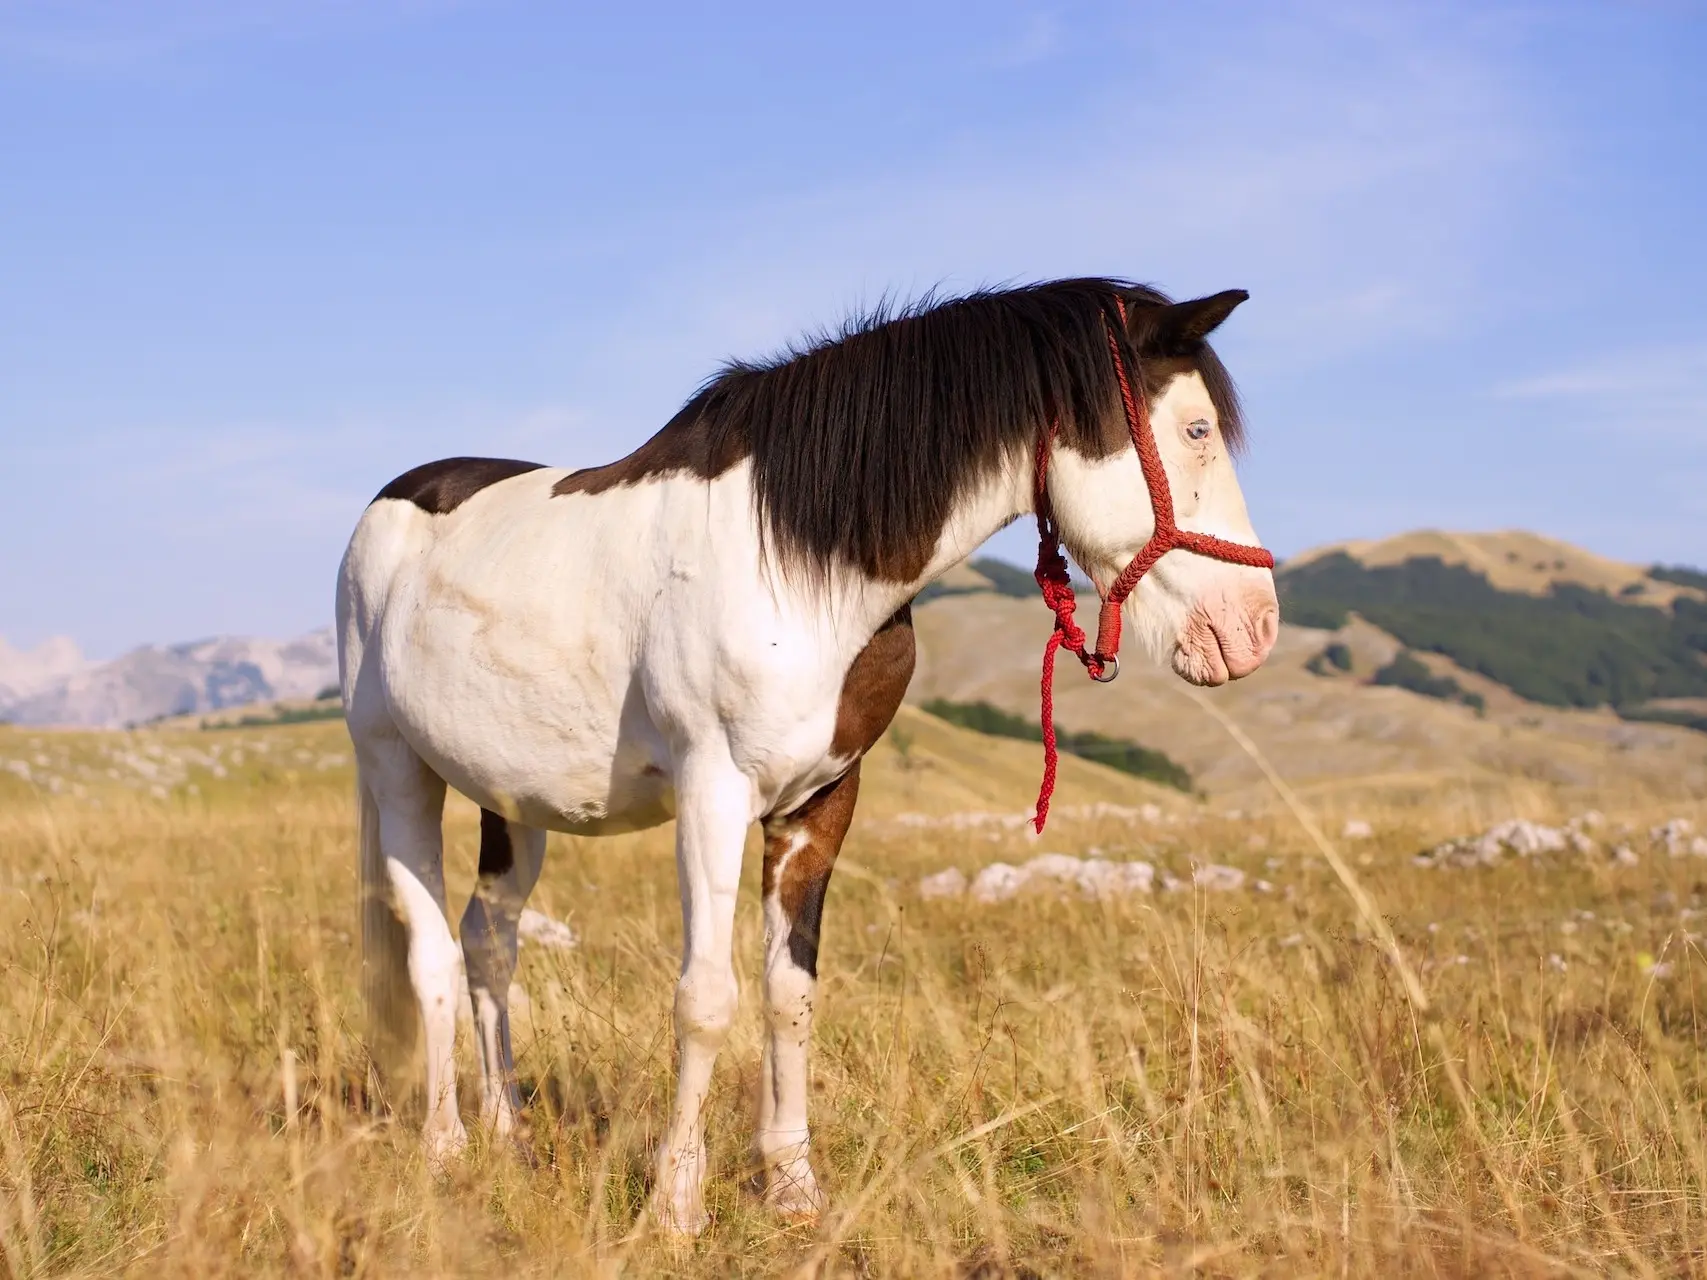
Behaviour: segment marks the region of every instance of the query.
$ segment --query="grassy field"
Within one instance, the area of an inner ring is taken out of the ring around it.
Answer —
[[[1127,1275],[1707,1275],[1707,1143],[1702,1049],[1707,861],[1650,848],[1650,826],[1705,811],[1687,798],[1631,791],[1601,797],[1526,780],[1430,794],[1335,788],[1327,830],[1361,817],[1375,834],[1344,846],[1431,1005],[1420,1015],[1391,959],[1293,819],[1277,810],[1242,816],[1073,762],[1046,837],[950,814],[1026,807],[1035,784],[1035,747],[978,739],[908,711],[881,747],[826,910],[814,1083],[816,1161],[832,1207],[817,1227],[786,1227],[765,1214],[751,1188],[760,931],[756,894],[743,901],[736,938],[746,1000],[710,1105],[713,1228],[689,1246],[657,1239],[640,1214],[673,1070],[668,1011],[680,930],[668,831],[602,842],[555,838],[535,906],[572,923],[582,944],[569,953],[523,947],[518,1051],[531,1112],[530,1159],[479,1142],[460,1165],[436,1173],[419,1157],[407,1121],[371,1112],[358,1025],[349,749],[338,724],[101,735],[0,730],[0,1260],[12,1275]],[[1271,890],[1166,892],[1110,903],[1041,895],[992,906],[918,898],[921,874],[1093,847],[1188,878],[1194,860],[1237,865]],[[1513,815],[1561,819],[1594,803],[1636,858],[1566,855],[1470,872],[1413,866],[1424,846]],[[473,875],[476,811],[459,801],[448,818],[454,915]],[[1161,805],[1159,819],[1071,809],[1098,800]]]

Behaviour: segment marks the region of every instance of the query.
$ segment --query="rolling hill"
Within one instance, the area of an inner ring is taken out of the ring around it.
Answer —
[[[1289,781],[1321,795],[1353,795],[1373,788],[1430,794],[1446,781],[1466,785],[1471,793],[1522,785],[1698,794],[1707,790],[1707,736],[1649,718],[1694,716],[1691,691],[1707,692],[1707,669],[1693,628],[1707,597],[1690,572],[1626,566],[1534,534],[1425,534],[1380,543],[1344,544],[1297,557],[1278,573],[1286,621],[1276,651],[1261,672],[1218,691],[1191,691],[1170,672],[1134,660],[1113,685],[1095,686],[1066,661],[1056,678],[1057,719],[1064,728],[1129,738],[1179,761],[1212,797],[1259,804],[1266,795],[1259,771],[1194,699],[1211,701],[1239,722]],[[940,595],[914,610],[922,655],[909,700],[985,701],[1017,715],[1037,716],[1039,660],[1052,620],[1037,596],[1006,595],[993,587]]]
[[[1641,568],[1524,532],[1479,535],[1427,532],[1379,542],[1340,544],[1296,557],[1278,572],[1286,623],[1271,661],[1253,677],[1211,693],[1190,690],[1168,671],[1133,660],[1114,685],[1094,685],[1066,661],[1057,678],[1058,726],[1099,750],[1116,739],[1127,756],[1146,748],[1181,766],[1191,788],[1224,803],[1261,803],[1262,776],[1197,700],[1209,700],[1235,718],[1295,785],[1326,795],[1354,795],[1374,787],[1427,795],[1449,780],[1479,791],[1525,784],[1590,790],[1622,787],[1670,795],[1707,793],[1707,735],[1683,726],[1707,726],[1707,580],[1694,570]],[[178,715],[231,720],[220,709],[313,696],[333,680],[335,664],[329,630],[288,641],[225,639],[139,649],[108,664],[88,663],[66,642],[28,653],[0,648],[0,716],[18,723],[121,727]],[[1017,724],[1038,718],[1038,664],[1051,620],[1025,570],[999,561],[978,560],[954,570],[915,604],[921,658],[908,702],[959,706],[962,720],[984,702]],[[1017,814],[1034,798],[1041,753],[1033,743],[965,733],[920,709],[900,718],[878,765],[911,808],[964,807],[988,796],[999,760],[1004,808]],[[1134,795],[1135,780],[1105,769],[1093,774],[1115,789],[1097,798]],[[1147,791],[1189,804],[1177,789]]]
[[[1314,551],[1283,566],[1277,577],[1286,620],[1307,626],[1338,630],[1354,614],[1386,631],[1411,650],[1436,654],[1533,702],[1560,707],[1611,707],[1627,718],[1688,720],[1669,700],[1707,698],[1707,597],[1692,571],[1644,569],[1609,560],[1533,534],[1464,535],[1429,532],[1372,543],[1353,543]]]

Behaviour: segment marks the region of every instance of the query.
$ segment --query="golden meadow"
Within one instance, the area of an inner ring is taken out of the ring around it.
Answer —
[[[1046,836],[953,814],[1022,810],[1035,785],[1036,748],[965,734],[908,709],[878,749],[827,906],[814,1066],[815,1158],[831,1207],[817,1226],[787,1226],[767,1215],[752,1190],[761,919],[751,891],[737,922],[744,1013],[721,1060],[710,1112],[713,1227],[689,1245],[657,1238],[643,1216],[653,1144],[665,1119],[672,1073],[669,1011],[680,927],[669,830],[602,842],[555,837],[534,905],[577,930],[574,951],[523,944],[517,1050],[531,1126],[523,1150],[480,1142],[452,1168],[427,1166],[408,1117],[372,1105],[360,1037],[350,754],[341,724],[81,735],[0,728],[0,949],[0,1262],[12,1276],[1149,1275],[1707,1275],[1701,1009],[1707,861],[1649,848],[1650,826],[1703,811],[1686,798],[1622,787],[1600,795],[1517,779],[1337,788],[1302,803],[1332,836],[1354,815],[1375,835],[1336,845],[1378,912],[1373,924],[1283,806],[1239,816],[1072,760]],[[1239,892],[1181,890],[1106,902],[1042,893],[993,905],[919,898],[921,875],[1092,848],[1188,880],[1194,861],[1244,869]],[[1419,849],[1513,815],[1558,821],[1595,805],[1638,856],[1635,865],[1571,854],[1465,871],[1414,866]],[[453,798],[446,829],[454,916],[473,876],[477,811]],[[1090,809],[1095,801],[1162,806],[1160,822]]]

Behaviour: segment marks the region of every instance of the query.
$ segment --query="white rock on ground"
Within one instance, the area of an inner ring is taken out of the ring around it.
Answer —
[[[1649,832],[1649,841],[1658,851],[1662,851],[1674,858],[1688,856],[1707,857],[1707,837],[1695,835],[1693,823],[1688,819],[1679,817],[1654,828]]]
[[[1366,821],[1358,819],[1350,819],[1344,825],[1341,832],[1341,838],[1349,840],[1370,838],[1374,835],[1372,825]]]
[[[967,890],[968,882],[964,873],[957,868],[949,868],[942,871],[922,878],[917,886],[920,898],[930,899],[963,896]]]
[[[1157,870],[1149,863],[1140,861],[1112,862],[1099,859],[1087,859],[1080,873],[1078,883],[1087,896],[1119,896],[1132,893],[1152,893]]]
[[[970,881],[955,867],[921,878],[917,889],[922,898],[939,898],[969,895],[973,901],[987,905],[1008,900],[1028,889],[1075,889],[1086,898],[1114,897],[1154,892],[1159,879],[1166,888],[1187,887],[1188,883],[1160,874],[1152,864],[1142,861],[1115,861],[1099,857],[1080,858],[1058,853],[1043,853],[1019,866],[998,862],[983,867]],[[1236,890],[1244,886],[1244,873],[1234,868],[1211,864],[1195,869],[1192,884],[1210,891]]]
[[[1046,879],[1077,887],[1083,895],[1089,897],[1121,895],[1132,892],[1151,892],[1156,870],[1150,864],[1138,861],[1118,863],[1096,857],[1084,859],[1058,853],[1045,853],[1030,860],[1019,869],[1032,880]]]
[[[1588,833],[1605,825],[1604,816],[1591,810],[1572,819],[1562,827],[1552,827],[1522,819],[1510,819],[1490,827],[1481,834],[1443,842],[1413,859],[1418,866],[1460,868],[1498,865],[1508,854],[1527,859],[1569,851],[1584,855],[1596,852],[1597,844]],[[1690,820],[1679,817],[1648,830],[1647,837],[1650,850],[1675,858],[1687,856],[1707,857],[1707,837],[1696,836]],[[1608,851],[1609,859],[1618,866],[1634,866],[1640,862],[1640,853],[1629,842],[1613,845]]]
[[[1194,887],[1213,892],[1232,892],[1243,888],[1246,873],[1236,868],[1217,864],[1204,864],[1194,868],[1192,879]]]
[[[1024,886],[1028,879],[1027,873],[1009,864],[997,862],[986,866],[974,878],[970,886],[970,893],[973,899],[979,903],[990,904],[1006,900],[1016,895]]]
[[[1572,838],[1576,833],[1564,828],[1550,827],[1523,819],[1511,819],[1492,826],[1478,836],[1464,837],[1441,843],[1415,859],[1417,865],[1439,867],[1470,867],[1498,865],[1508,852],[1527,859],[1545,853],[1561,852],[1576,845]]]
[[[548,949],[567,950],[575,948],[578,944],[577,935],[569,925],[533,909],[523,909],[518,921],[518,934],[520,939]]]

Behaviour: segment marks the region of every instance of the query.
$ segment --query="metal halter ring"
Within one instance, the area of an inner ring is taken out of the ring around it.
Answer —
[[[1093,679],[1099,682],[1108,683],[1116,679],[1120,671],[1120,663],[1117,655],[1109,655],[1105,657],[1099,654],[1098,658],[1102,664],[1102,674],[1092,674]]]

